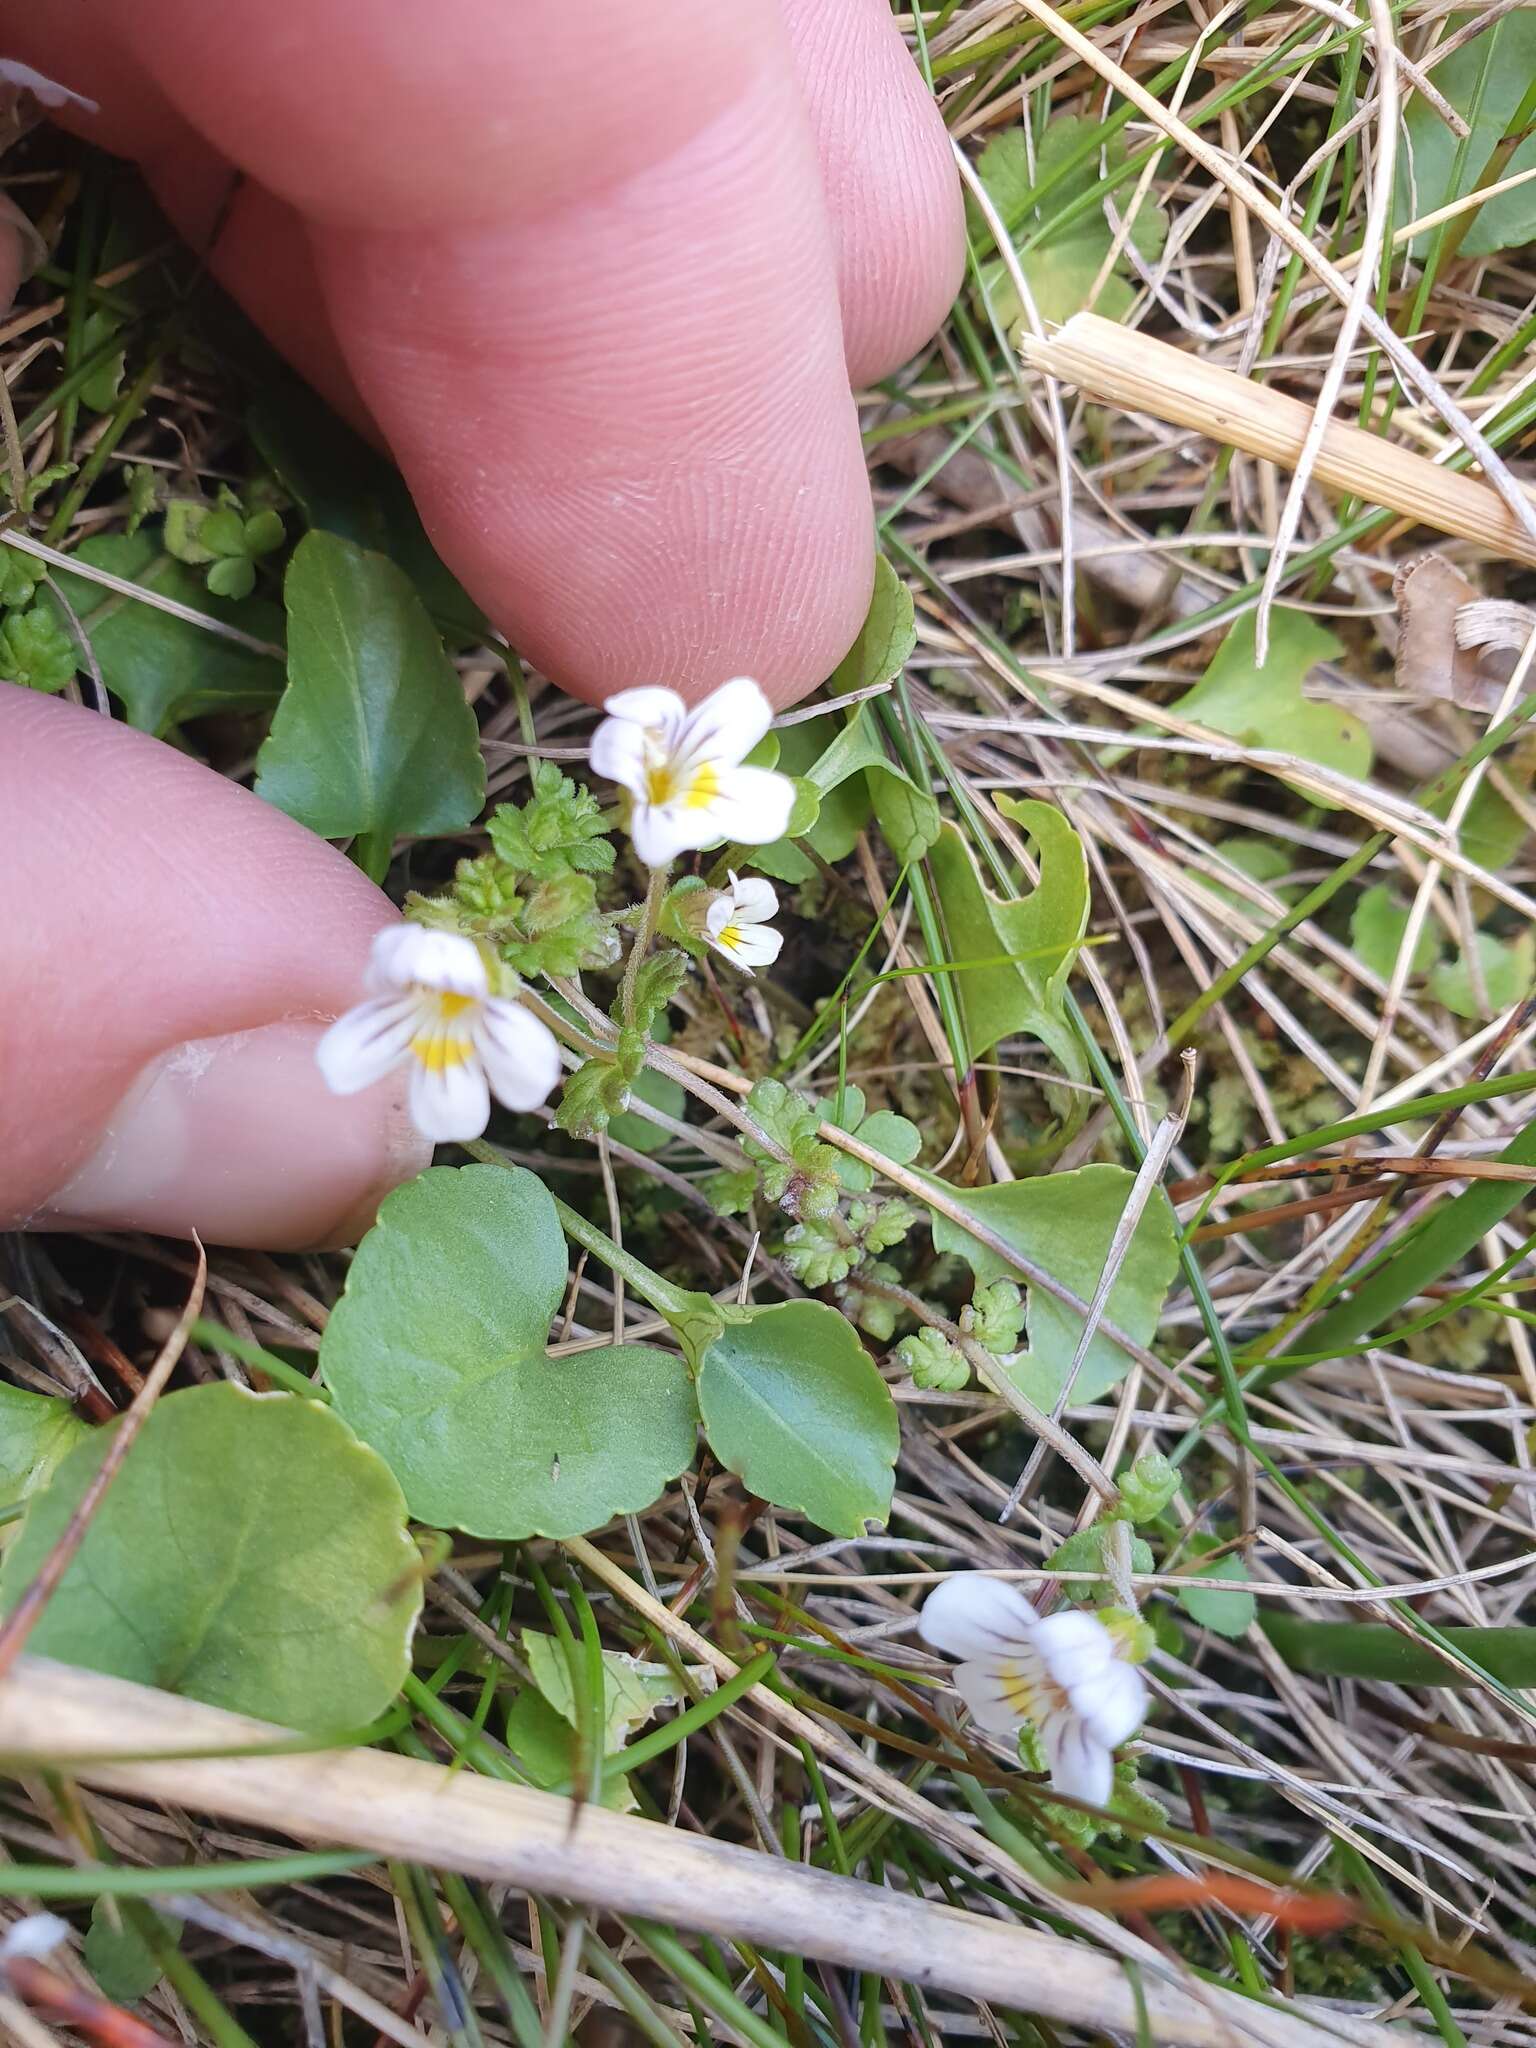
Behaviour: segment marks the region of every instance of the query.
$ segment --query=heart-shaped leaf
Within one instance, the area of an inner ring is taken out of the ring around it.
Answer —
[[[329,533],[311,532],[296,548],[283,586],[288,618],[288,684],[257,762],[257,793],[322,836],[420,834],[459,830],[473,820],[484,799],[484,774],[476,721],[430,617],[406,575],[388,559]]]
[[[856,641],[828,681],[828,690],[835,695],[843,695],[891,680],[903,667],[917,644],[913,598],[884,555],[877,557],[875,580],[868,613]]]
[[[983,1056],[1003,1038],[1022,1033],[1041,1039],[1073,1080],[1085,1078],[1084,1059],[1065,1007],[1067,980],[1088,920],[1089,894],[1086,858],[1078,836],[1064,816],[1048,803],[998,798],[998,809],[1029,833],[1038,850],[1041,871],[1039,885],[1023,897],[999,897],[984,885],[967,842],[955,826],[945,825],[932,854],[932,870],[941,903],[953,962],[967,964],[955,977],[972,1056]]]
[[[726,1312],[726,1328],[704,1349],[698,1385],[699,1404],[711,1449],[752,1491],[779,1506],[795,1510],[835,1535],[862,1535],[867,1519],[884,1520],[889,1511],[900,1431],[891,1393],[850,1324],[831,1307],[810,1300]]]
[[[89,1426],[78,1418],[63,1399],[30,1393],[0,1382],[0,1505],[11,1505],[43,1487],[59,1463],[89,1431]]]
[[[686,1366],[668,1353],[637,1345],[595,1348],[552,1359],[544,1347],[567,1281],[565,1244],[553,1202],[535,1176],[521,1169],[477,1166],[431,1169],[389,1197],[353,1260],[344,1295],[331,1315],[321,1349],[321,1368],[341,1414],[388,1461],[418,1519],[495,1540],[584,1534],[619,1513],[644,1510],[693,1458],[697,1416]]]
[[[419,1555],[408,1534],[402,1493],[385,1465],[324,1405],[289,1394],[256,1394],[226,1382],[163,1396],[90,1522],[86,1537],[28,1641],[34,1652],[299,1728],[333,1730],[365,1724],[390,1704],[406,1674],[411,1634],[420,1605]],[[96,1428],[60,1465],[46,1491],[35,1497],[0,1576],[0,1607],[12,1608],[62,1534],[106,1452],[113,1431]]]
[[[285,679],[280,661],[135,599],[127,598],[75,572],[60,571],[53,577],[59,593],[76,614],[108,689],[124,704],[131,725],[158,736],[181,720],[212,713],[260,708],[277,700]],[[207,591],[201,576],[164,552],[162,528],[147,525],[134,534],[99,535],[83,540],[74,557],[221,621],[254,638],[282,646],[285,622],[277,606],[262,597],[230,602]]]
[[[1259,748],[1282,750],[1349,776],[1362,777],[1369,772],[1374,753],[1369,733],[1360,720],[1335,705],[1306,698],[1302,687],[1311,668],[1342,653],[1341,643],[1302,611],[1277,610],[1271,622],[1269,654],[1261,668],[1256,662],[1255,617],[1248,613],[1227,632],[1202,679],[1171,707],[1179,716]],[[1336,809],[1327,799],[1310,794],[1310,799]]]
[[[1095,1165],[973,1190],[949,1188],[950,1196],[1000,1237],[1087,1303],[1093,1296],[1134,1179],[1118,1164]],[[1139,1344],[1150,1343],[1177,1266],[1177,1247],[1169,1207],[1155,1198],[1141,1214],[1107,1305],[1106,1318]],[[1041,1287],[1027,1287],[1026,1350],[1005,1362],[1012,1379],[1037,1406],[1050,1410],[1059,1395],[1082,1334],[1082,1316]],[[936,1210],[931,1220],[935,1248],[965,1257],[979,1282],[1020,1276],[1002,1257]],[[1074,1383],[1073,1399],[1090,1402],[1122,1379],[1131,1361],[1126,1351],[1100,1332],[1090,1344]]]

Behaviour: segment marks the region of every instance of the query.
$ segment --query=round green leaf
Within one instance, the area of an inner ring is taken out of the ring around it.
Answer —
[[[715,1454],[757,1494],[779,1506],[795,1510],[834,1534],[860,1536],[868,1519],[883,1520],[889,1512],[900,1429],[891,1393],[849,1323],[831,1307],[808,1300],[727,1313],[727,1327],[703,1352],[697,1393],[707,1436]]]
[[[551,1359],[544,1344],[566,1282],[566,1248],[553,1203],[537,1177],[521,1169],[477,1166],[432,1169],[390,1197],[354,1259],[345,1293],[330,1318],[321,1352],[322,1370],[341,1414],[389,1463],[419,1519],[491,1539],[581,1535],[619,1514],[647,1508],[694,1456],[697,1418],[687,1371],[680,1360],[644,1346],[607,1347]]]
[[[405,1527],[405,1503],[386,1466],[325,1406],[288,1394],[254,1394],[230,1383],[173,1392],[158,1403],[92,1520],[87,1535],[28,1642],[37,1653],[300,1728],[333,1730],[366,1723],[391,1703],[407,1671],[410,1637],[420,1605],[419,1555]],[[0,1577],[0,1608],[13,1607],[62,1533],[105,1454],[112,1431],[95,1430],[62,1462],[47,1490],[34,1499]]]

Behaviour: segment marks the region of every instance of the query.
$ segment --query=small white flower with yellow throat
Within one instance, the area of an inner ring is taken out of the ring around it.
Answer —
[[[1149,1693],[1141,1673],[1123,1658],[1118,1638],[1096,1616],[1076,1610],[1057,1611],[1044,1619],[1010,1583],[972,1571],[949,1578],[929,1596],[920,1615],[920,1633],[931,1646],[958,1660],[953,1682],[979,1727],[990,1733],[1011,1737],[1025,1721],[1033,1726],[1044,1745],[1054,1791],[1102,1808],[1113,1791],[1113,1751],[1139,1728],[1146,1715]]]
[[[489,1118],[491,1093],[512,1111],[528,1111],[542,1105],[555,1086],[562,1069],[557,1041],[546,1026],[515,1000],[491,993],[485,956],[470,938],[406,923],[386,928],[376,936],[366,979],[371,998],[344,1014],[322,1037],[316,1055],[324,1079],[333,1092],[345,1095],[365,1089],[404,1063],[410,1067],[409,1112],[416,1127],[433,1142],[466,1141],[481,1135]]]
[[[652,685],[623,691],[608,699],[589,749],[592,770],[628,789],[633,801],[629,828],[637,854],[648,867],[663,868],[680,853],[727,841],[760,845],[783,837],[795,799],[792,780],[772,770],[742,765],[772,724],[772,708],[755,680],[739,677],[729,680],[691,711],[674,691]]]
[[[777,895],[768,880],[751,875],[742,880],[731,870],[729,889],[710,894],[704,909],[702,934],[709,945],[740,970],[750,975],[755,967],[771,964],[780,952],[784,936],[770,924],[778,909]]]

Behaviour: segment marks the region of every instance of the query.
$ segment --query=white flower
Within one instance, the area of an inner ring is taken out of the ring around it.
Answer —
[[[788,776],[741,764],[770,728],[772,709],[755,680],[740,676],[725,683],[690,712],[676,692],[653,686],[625,690],[608,699],[590,747],[591,768],[630,791],[633,801],[630,829],[637,854],[651,868],[663,867],[680,853],[728,840],[759,845],[783,837],[794,801],[794,786]]]
[[[491,1092],[510,1110],[529,1111],[544,1103],[560,1076],[558,1043],[546,1026],[516,1001],[490,993],[485,958],[470,938],[402,922],[377,934],[365,982],[372,997],[343,1015],[325,1034],[316,1051],[322,1075],[333,1092],[347,1095],[370,1086],[405,1061],[410,1063],[409,1113],[418,1130],[435,1142],[464,1141],[479,1136],[488,1122]]]
[[[770,926],[778,907],[776,894],[769,881],[752,875],[741,881],[732,870],[729,889],[711,895],[705,910],[703,934],[709,944],[733,964],[749,975],[755,967],[772,963],[779,954],[783,941],[782,934]]]
[[[942,1583],[927,1599],[920,1617],[920,1632],[930,1645],[959,1660],[953,1681],[978,1725],[991,1734],[1012,1735],[1023,1721],[1031,1723],[1044,1743],[1054,1790],[1102,1808],[1113,1789],[1113,1750],[1140,1727],[1148,1707],[1147,1687],[1140,1672],[1120,1656],[1115,1637],[1097,1617],[1077,1610],[1062,1610],[1042,1619],[1024,1596],[1008,1583],[981,1573],[962,1573]]]
[[[0,1939],[0,1980],[4,1977],[6,1964],[15,1960],[39,1960],[49,1955],[70,1938],[71,1929],[64,1920],[51,1912],[41,1911],[23,1917],[14,1922]]]

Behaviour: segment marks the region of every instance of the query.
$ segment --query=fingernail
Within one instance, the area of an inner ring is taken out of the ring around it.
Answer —
[[[391,1188],[429,1164],[431,1149],[408,1122],[403,1075],[350,1098],[329,1093],[313,1057],[324,1024],[282,1021],[246,1032],[192,1041],[168,1051],[143,1072],[114,1112],[96,1152],[31,1222],[31,1228],[139,1229],[159,1234],[201,1237],[206,1243],[273,1250],[321,1247],[353,1242],[370,1225],[378,1203]]]

